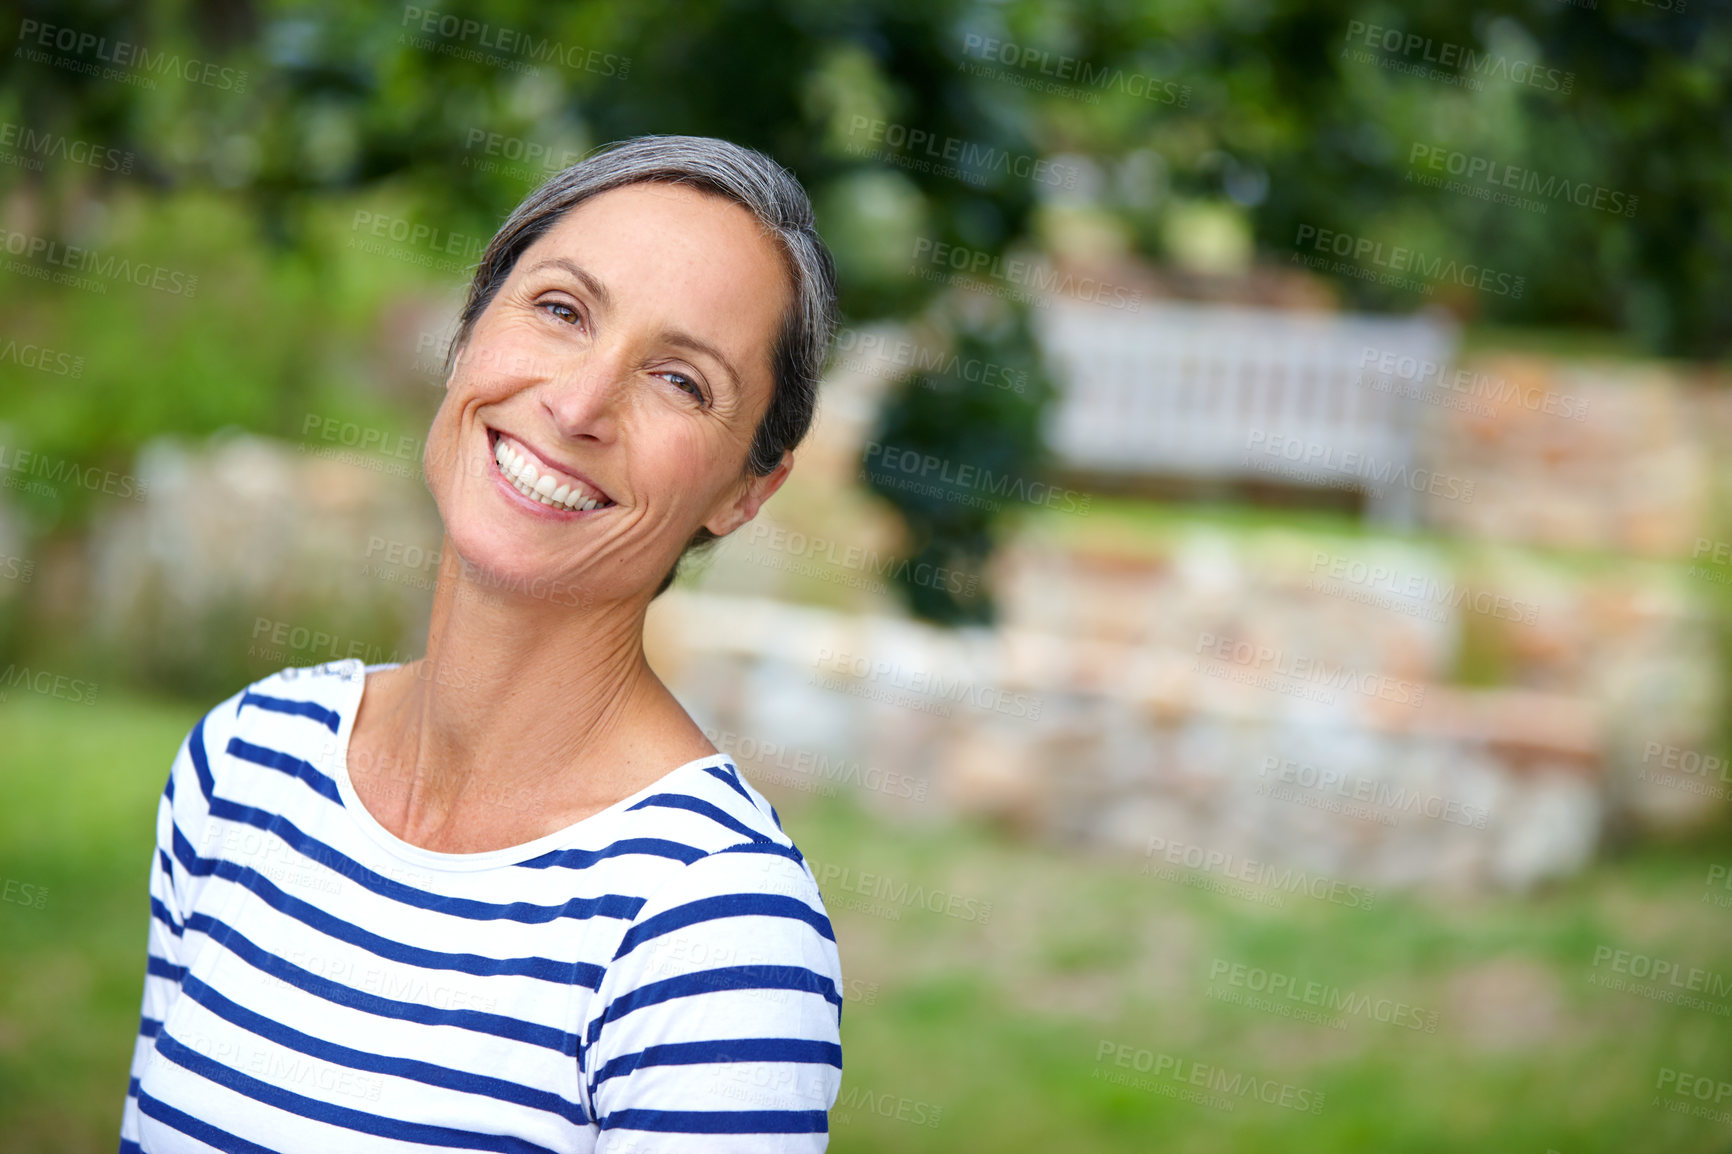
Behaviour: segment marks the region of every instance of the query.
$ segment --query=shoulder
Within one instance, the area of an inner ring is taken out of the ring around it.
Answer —
[[[332,753],[345,715],[351,711],[363,665],[356,659],[308,667],[289,667],[249,683],[206,711],[193,725],[182,742],[169,787],[177,790],[176,777],[194,777],[207,806],[217,785],[230,775],[226,769],[237,755],[244,760],[259,750],[290,748],[309,761]]]
[[[834,970],[834,935],[816,881],[800,850],[782,829],[770,803],[744,781],[725,754],[683,767],[626,809],[625,815],[645,822],[644,829],[688,847],[684,861],[665,870],[644,898],[643,906],[623,935],[614,959],[621,962],[641,952],[666,953],[669,939],[688,941],[695,935],[713,941],[724,938],[754,953],[779,953],[821,963],[826,972]]]

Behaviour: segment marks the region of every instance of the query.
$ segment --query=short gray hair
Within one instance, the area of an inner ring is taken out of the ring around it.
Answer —
[[[756,430],[745,463],[750,474],[770,474],[809,431],[815,410],[817,388],[837,322],[836,281],[833,258],[816,231],[811,203],[798,181],[776,161],[757,151],[710,137],[645,135],[608,145],[548,179],[519,204],[492,238],[479,260],[447,356],[447,374],[477,321],[511,273],[521,255],[574,207],[598,194],[634,184],[661,183],[688,186],[743,206],[779,244],[789,276],[793,299],[771,354],[773,389],[767,412]],[[707,530],[700,529],[687,549],[716,540]],[[664,592],[677,572],[677,563],[656,592]]]

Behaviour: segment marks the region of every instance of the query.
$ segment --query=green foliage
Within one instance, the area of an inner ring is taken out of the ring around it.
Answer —
[[[226,423],[273,433],[317,395],[351,387],[344,335],[378,320],[379,297],[344,295],[331,279],[332,246],[357,240],[354,212],[384,213],[458,242],[450,269],[394,268],[401,284],[455,288],[476,246],[529,188],[597,143],[644,132],[714,134],[770,151],[807,184],[838,259],[850,320],[918,315],[947,290],[908,272],[915,243],[953,244],[996,257],[1032,243],[1059,247],[1081,222],[1108,258],[1137,257],[1187,268],[1242,269],[1245,251],[1278,268],[1312,252],[1298,238],[1326,231],[1495,273],[1521,292],[1476,291],[1444,278],[1422,292],[1327,271],[1351,305],[1399,312],[1437,303],[1480,321],[1594,328],[1664,353],[1712,359],[1732,345],[1732,170],[1726,140],[1732,34],[1722,3],[1581,5],[1531,0],[1399,8],[1363,0],[1241,0],[1172,4],[872,0],[535,4],[520,0],[395,7],[275,0],[257,4],[31,5],[28,18],[218,67],[208,82],[134,69],[134,84],[8,53],[0,81],[0,116],[8,123],[118,150],[131,159],[113,168],[55,162],[0,171],[9,228],[180,268],[201,278],[196,301],[116,284],[101,297],[10,274],[0,280],[8,333],[57,338],[91,363],[83,381],[30,385],[0,405],[21,443],[83,463],[121,467],[140,439],[162,429],[198,434]],[[1035,477],[1040,466],[1030,397],[904,386],[886,417],[886,431],[945,458]],[[1487,180],[1464,192],[1420,186],[1431,155],[1467,157],[1532,174],[1547,186],[1614,193],[1627,215],[1540,193],[1537,208],[1496,203]],[[880,488],[903,513],[921,557],[978,560],[990,547],[993,521]],[[985,620],[991,607],[907,587],[914,610],[943,620]],[[983,336],[996,360],[1027,359],[1026,328],[1008,323]],[[1063,158],[1082,180],[1043,182],[1007,160]],[[83,519],[79,497],[35,516],[62,526]],[[441,31],[467,20],[511,41]]]

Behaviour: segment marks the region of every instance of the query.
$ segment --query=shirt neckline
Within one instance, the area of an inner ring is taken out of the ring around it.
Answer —
[[[375,819],[358,797],[349,776],[348,757],[353,726],[365,688],[367,672],[397,668],[401,661],[366,666],[360,658],[345,659],[344,668],[332,671],[342,679],[345,693],[333,760],[333,775],[343,805],[353,820],[376,844],[393,856],[419,866],[453,872],[472,872],[520,863],[566,846],[583,832],[656,793],[668,791],[670,781],[679,775],[732,764],[730,755],[720,752],[681,764],[628,797],[556,831],[533,840],[493,850],[468,853],[453,853],[424,849],[400,838]]]

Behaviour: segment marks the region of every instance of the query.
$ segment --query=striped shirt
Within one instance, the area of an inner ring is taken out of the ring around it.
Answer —
[[[178,750],[158,810],[143,1007],[121,1133],[121,1152],[230,1151],[822,1151],[840,1080],[841,975],[835,939],[812,874],[769,806],[723,753],[684,764],[636,794],[561,831],[520,846],[468,855],[428,851],[395,838],[359,802],[346,771],[347,745],[368,670],[353,659],[270,675],[218,705],[194,726]]]

